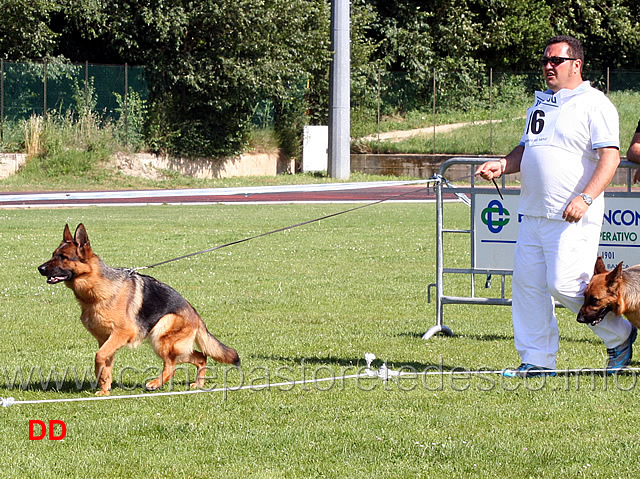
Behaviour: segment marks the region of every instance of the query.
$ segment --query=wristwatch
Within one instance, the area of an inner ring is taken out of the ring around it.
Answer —
[[[593,201],[592,197],[584,193],[580,193],[579,195],[584,201],[587,205],[587,206],[591,206],[591,205]]]

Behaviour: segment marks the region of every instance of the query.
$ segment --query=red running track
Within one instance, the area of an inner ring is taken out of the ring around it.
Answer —
[[[393,184],[379,183],[369,183],[357,185],[345,183],[342,189],[340,184],[314,185],[299,185],[291,187],[240,188],[177,190],[116,191],[82,192],[44,192],[22,193],[0,193],[0,208],[41,207],[64,207],[101,205],[105,206],[120,205],[243,203],[275,203],[350,202],[399,201],[409,202],[435,201],[434,190],[430,184],[401,184],[404,182],[390,182]],[[445,191],[445,199],[455,199],[455,195]]]

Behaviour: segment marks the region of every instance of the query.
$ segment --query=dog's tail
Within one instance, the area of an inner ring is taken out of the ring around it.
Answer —
[[[221,342],[208,331],[204,322],[200,321],[195,340],[200,349],[206,356],[210,357],[216,361],[227,364],[232,364],[240,368],[240,359],[236,350],[225,345]]]

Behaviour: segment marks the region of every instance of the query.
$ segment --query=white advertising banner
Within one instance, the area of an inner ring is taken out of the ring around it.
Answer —
[[[497,197],[496,192],[485,194],[474,194],[475,210],[475,234],[476,268],[513,270],[513,263],[514,249],[518,234],[519,227],[517,211],[519,195],[505,195],[504,200]]]
[[[519,195],[506,195],[504,200],[497,198],[495,192],[475,194],[475,232],[476,268],[487,269],[512,270],[514,249],[517,238],[519,222],[517,212]],[[598,255],[602,257],[608,269],[615,267],[621,261],[624,267],[640,263],[640,198],[621,198],[607,197],[605,204],[605,212]]]

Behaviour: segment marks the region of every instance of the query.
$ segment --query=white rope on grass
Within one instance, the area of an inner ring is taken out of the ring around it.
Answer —
[[[13,405],[62,403],[71,402],[82,402],[108,400],[130,399],[193,394],[223,392],[230,392],[246,390],[260,390],[278,387],[302,385],[343,379],[366,378],[371,376],[365,372],[363,373],[336,377],[318,378],[310,380],[304,380],[276,383],[261,384],[257,385],[253,384],[249,385],[232,387],[224,387],[209,389],[204,388],[184,391],[176,391],[140,394],[109,396],[99,396],[75,398],[68,398],[37,400],[15,400],[13,397],[5,398],[0,397],[0,403],[4,408]]]
[[[491,375],[503,375],[507,369],[497,370],[453,370],[447,371],[439,370],[421,371],[406,371],[389,369],[385,362],[377,370],[371,369],[371,364],[377,357],[372,353],[366,353],[365,358],[367,365],[363,372],[358,374],[344,375],[276,383],[256,384],[241,386],[206,389],[207,388],[189,390],[126,395],[85,397],[36,400],[16,400],[12,397],[0,398],[0,407],[8,407],[14,405],[26,405],[81,402],[161,397],[194,394],[224,392],[224,393],[247,390],[253,390],[258,391],[281,387],[291,387],[338,380],[377,378],[385,382],[401,377],[438,376],[468,376]],[[573,369],[561,369],[547,370],[543,372],[568,375],[572,374],[607,373],[611,374],[611,371],[604,368],[577,368]],[[640,368],[625,368],[619,372],[636,374],[640,372]]]
[[[385,363],[377,372],[370,369],[371,362],[375,359],[375,355],[368,353],[365,356],[367,363],[367,367],[363,373],[349,375],[345,375],[338,377],[333,376],[325,378],[316,378],[309,380],[304,380],[276,383],[261,384],[257,385],[253,384],[249,385],[232,387],[225,387],[209,389],[196,389],[184,391],[178,391],[138,394],[110,396],[98,396],[75,398],[67,398],[36,400],[16,400],[12,397],[4,398],[0,396],[0,406],[7,407],[14,405],[63,403],[72,402],[81,402],[111,400],[144,398],[166,396],[221,392],[230,392],[246,390],[260,390],[279,387],[313,384],[322,382],[351,379],[379,377],[386,381],[390,377],[398,375],[396,371],[389,373]]]

